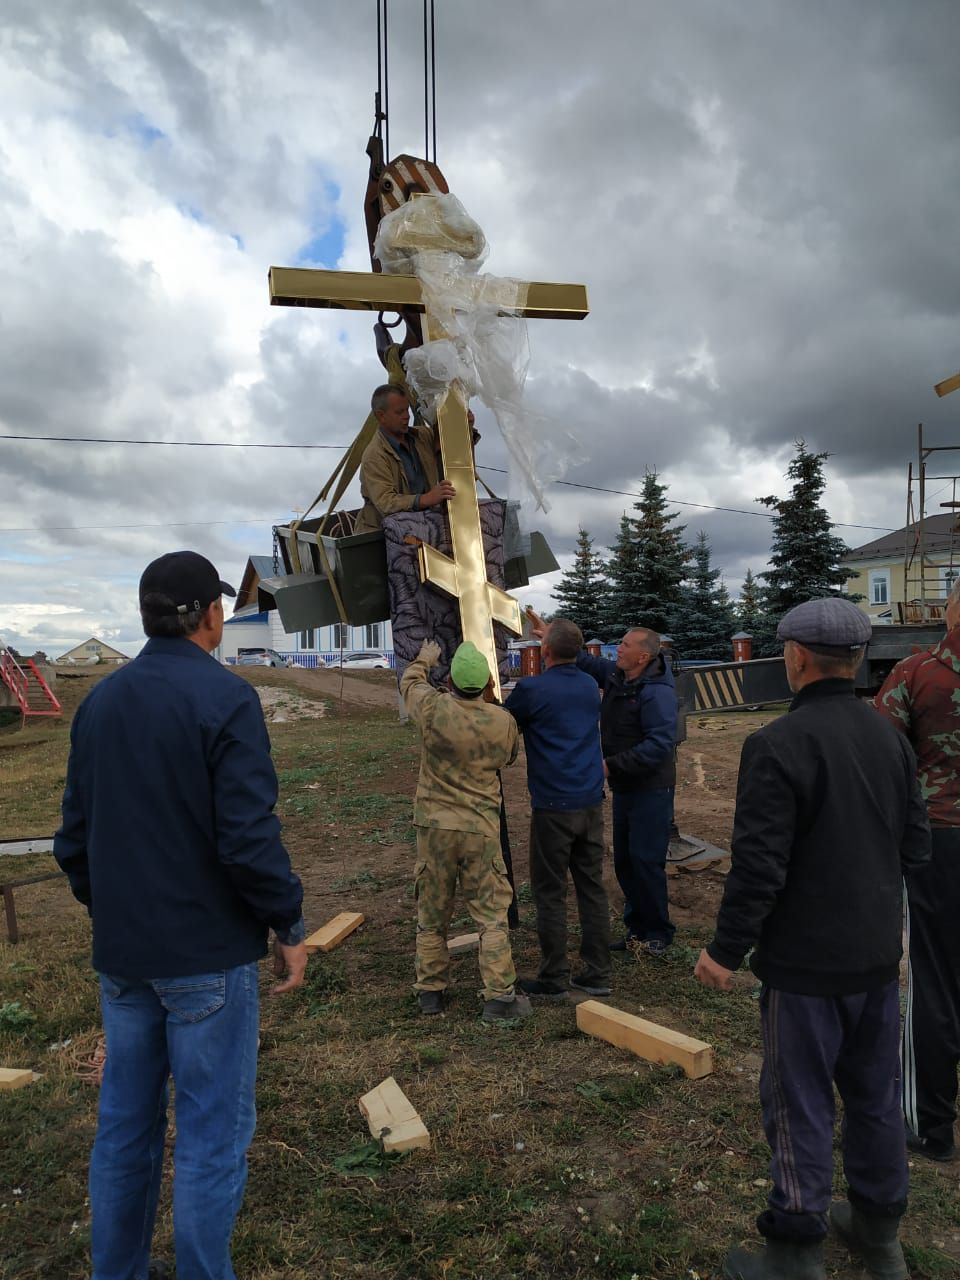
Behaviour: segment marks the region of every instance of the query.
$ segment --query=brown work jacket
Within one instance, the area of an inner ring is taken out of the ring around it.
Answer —
[[[379,428],[373,439],[364,451],[360,467],[361,489],[364,505],[355,527],[356,534],[380,530],[384,516],[414,509],[417,495],[410,494],[407,478],[400,458],[387,437]],[[410,434],[424,471],[428,488],[434,487],[439,481],[438,457],[435,451],[433,430],[429,426],[410,427]]]

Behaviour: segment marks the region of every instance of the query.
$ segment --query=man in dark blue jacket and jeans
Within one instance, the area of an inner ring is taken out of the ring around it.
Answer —
[[[579,626],[568,620],[558,618],[549,624],[542,639],[543,675],[521,679],[504,704],[523,732],[531,799],[530,872],[542,961],[537,979],[520,979],[519,987],[528,995],[564,1000],[568,994],[566,895],[568,869],[573,880],[581,927],[580,968],[569,984],[594,996],[609,996],[609,905],[603,881],[603,769],[598,726],[599,697],[595,682],[575,667],[584,640]]]
[[[183,550],[149,564],[140,581],[140,611],[148,642],[137,657],[95,687],[74,716],[62,822],[53,853],[93,920],[93,967],[99,972],[107,1054],[90,1173],[93,1280],[137,1280],[166,1273],[148,1261],[163,1162],[168,1075],[176,1084],[174,1230],[178,1273],[190,1280],[234,1280],[229,1245],[246,1178],[246,1152],[255,1130],[254,1090],[258,1041],[258,960],[267,953],[268,929],[275,932],[274,971],[287,977],[273,991],[286,992],[302,983],[306,964],[301,886],[290,865],[274,810],[278,786],[256,691],[212,658],[223,631],[222,593],[235,594],[205,557]]]

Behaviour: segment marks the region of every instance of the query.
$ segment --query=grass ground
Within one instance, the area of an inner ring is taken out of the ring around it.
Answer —
[[[257,1134],[250,1155],[250,1179],[235,1238],[235,1266],[242,1280],[383,1276],[388,1280],[497,1280],[515,1277],[714,1280],[729,1242],[746,1237],[765,1200],[767,1163],[756,1098],[760,1062],[755,983],[743,976],[731,996],[702,989],[689,976],[723,885],[716,871],[670,881],[679,941],[664,962],[617,959],[614,1004],[714,1043],[717,1072],[696,1082],[579,1034],[571,1006],[543,1008],[523,1027],[489,1027],[478,1021],[476,956],[455,960],[455,997],[444,1018],[420,1019],[410,989],[414,935],[410,811],[417,761],[416,731],[399,723],[387,697],[382,707],[329,704],[322,719],[291,718],[271,727],[287,844],[304,883],[311,928],[344,909],[363,910],[368,923],[336,951],[312,959],[305,988],[288,998],[264,998]],[[87,920],[60,880],[19,891],[20,945],[0,944],[0,1064],[33,1067],[43,1078],[23,1090],[0,1095],[0,1278],[70,1280],[89,1275],[85,1172],[95,1121],[96,1089],[80,1077],[98,1039],[99,1022]],[[0,736],[0,837],[41,835],[55,826],[66,761],[65,724]],[[681,826],[721,843],[729,829],[733,777],[743,735],[756,721],[692,721],[677,798]],[[960,1211],[956,1168],[917,1165],[906,1232],[914,1277],[937,1280],[960,1275]],[[432,1149],[388,1158],[370,1140],[356,1099],[391,1073],[396,1077],[431,1130]],[[534,972],[537,950],[527,881],[523,766],[508,773],[507,788],[523,922],[513,939],[520,972]],[[53,860],[37,855],[0,866],[0,877],[49,867]],[[155,1244],[158,1255],[171,1257],[168,1190]],[[851,1274],[848,1256],[831,1246],[831,1275]],[[283,683],[287,672],[253,671],[253,684]],[[63,693],[71,711],[87,682]]]

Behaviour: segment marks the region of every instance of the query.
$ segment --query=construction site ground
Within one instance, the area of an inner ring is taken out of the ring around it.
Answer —
[[[235,1267],[242,1280],[370,1276],[456,1280],[541,1277],[717,1280],[724,1251],[734,1240],[749,1239],[770,1183],[756,1093],[761,1054],[754,978],[741,973],[731,995],[706,990],[690,976],[722,895],[726,861],[698,870],[671,869],[669,895],[679,934],[665,961],[616,956],[610,1004],[714,1044],[716,1071],[696,1081],[578,1032],[573,1004],[543,1007],[523,1026],[490,1026],[480,1023],[476,953],[453,960],[453,998],[444,1017],[420,1018],[411,991],[415,919],[411,809],[420,752],[417,730],[399,719],[392,673],[248,669],[239,674],[261,692],[278,771],[285,840],[304,885],[308,928],[315,929],[341,911],[362,911],[367,923],[333,952],[313,957],[302,991],[271,999],[265,963],[257,1123],[245,1204],[235,1235]],[[89,964],[89,922],[61,879],[17,891],[21,943],[0,942],[0,1064],[35,1070],[35,1083],[0,1096],[0,1277],[5,1280],[88,1276],[89,1221],[84,1175],[95,1123],[99,1029],[96,981]],[[92,671],[57,680],[65,720],[0,734],[0,841],[53,833],[67,760],[69,716],[101,673]],[[680,755],[676,810],[680,830],[728,850],[740,748],[745,736],[780,711],[692,717]],[[916,1164],[904,1233],[915,1280],[960,1276],[959,1166]],[[392,1074],[427,1124],[431,1149],[387,1157],[369,1134],[356,1100]],[[504,777],[521,919],[512,941],[520,974],[535,974],[538,953],[527,865],[527,798],[523,757]],[[51,856],[0,857],[0,881],[51,869]],[[169,1182],[165,1187],[155,1253],[172,1258]],[[830,1243],[829,1275],[857,1275],[848,1254]],[[472,931],[466,909],[458,903],[450,932]],[[614,913],[622,902],[608,862],[608,884]],[[571,950],[577,945],[576,914],[570,901]],[[844,1189],[838,1156],[836,1191]]]

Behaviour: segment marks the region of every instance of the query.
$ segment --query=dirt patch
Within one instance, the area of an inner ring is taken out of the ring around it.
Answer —
[[[326,705],[322,700],[306,698],[299,694],[272,686],[264,686],[257,689],[265,720],[269,723],[282,723],[295,719],[315,719],[323,717],[326,712]]]

